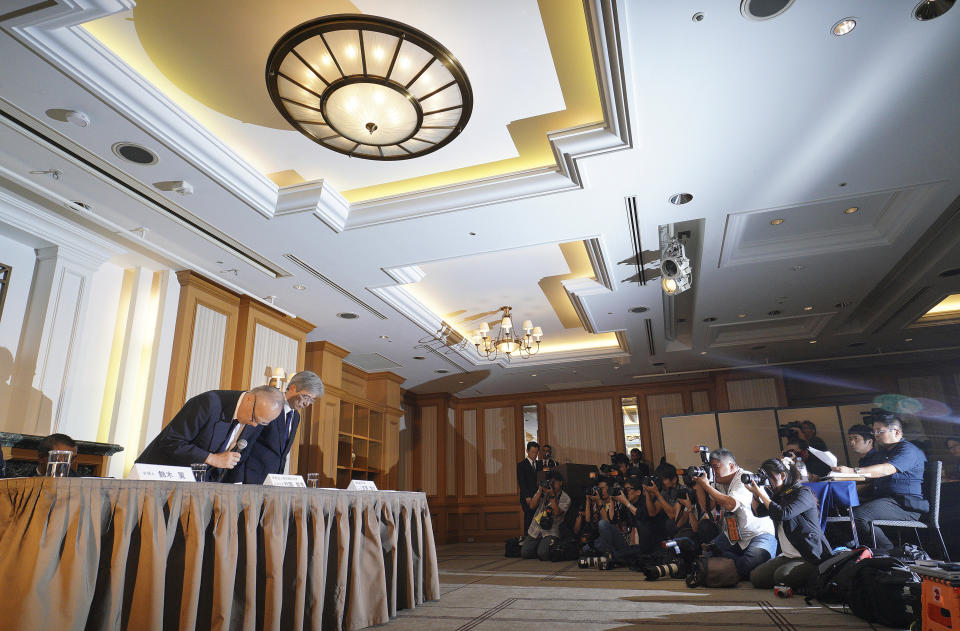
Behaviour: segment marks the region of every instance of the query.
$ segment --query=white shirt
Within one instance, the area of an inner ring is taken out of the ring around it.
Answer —
[[[536,470],[536,463],[528,457],[526,459],[530,464],[533,469]]]
[[[802,557],[801,553],[796,549],[786,536],[782,523],[777,528],[777,536],[781,549],[781,556],[792,559],[801,559]]]
[[[226,442],[224,451],[228,451],[233,448],[238,439],[240,434],[245,426],[244,424],[239,422],[238,419],[239,407],[245,395],[241,395],[233,415],[233,421],[237,421],[237,425],[231,432]]]
[[[768,517],[757,517],[752,510],[753,495],[740,479],[743,470],[738,468],[729,484],[713,483],[714,487],[722,493],[733,497],[737,503],[736,507],[733,511],[725,512],[724,517],[731,514],[735,517],[740,537],[739,542],[730,542],[739,545],[740,549],[745,549],[753,538],[761,534],[775,534],[773,521]],[[725,523],[721,523],[721,529],[729,539],[729,533]]]

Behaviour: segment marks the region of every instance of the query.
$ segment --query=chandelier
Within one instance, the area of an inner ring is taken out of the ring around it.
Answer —
[[[474,332],[472,340],[479,353],[491,361],[496,360],[500,354],[504,354],[508,362],[513,356],[518,356],[524,359],[536,354],[539,350],[543,334],[541,327],[535,327],[530,320],[523,321],[521,330],[514,332],[510,306],[504,306],[500,308],[502,314],[496,334],[492,336],[490,327],[486,322],[482,323],[480,329]]]
[[[341,14],[318,18],[295,27],[280,38],[268,57],[266,76],[268,91],[275,106],[292,126],[312,140],[331,150],[354,157],[375,160],[403,160],[421,156],[437,150],[449,143],[464,129],[472,113],[472,89],[462,66],[446,48],[427,34],[399,22],[380,17]]]

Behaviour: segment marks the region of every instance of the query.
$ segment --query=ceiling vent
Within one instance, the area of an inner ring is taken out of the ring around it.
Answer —
[[[550,390],[559,390],[594,387],[603,385],[602,380],[585,380],[583,381],[567,382],[546,384],[546,388]]]
[[[344,362],[349,364],[366,372],[373,372],[397,369],[402,367],[400,364],[378,353],[367,353],[365,354],[351,353],[344,358]]]
[[[373,315],[382,320],[387,320],[386,316],[367,303],[356,296],[348,290],[335,282],[315,268],[298,257],[290,253],[287,253],[282,256],[292,262],[308,273],[320,280],[330,288],[363,308]],[[339,313],[337,317],[343,317]]]
[[[768,20],[777,17],[783,13],[793,5],[795,0],[743,0],[741,3],[741,14],[746,18],[750,20]]]
[[[954,4],[956,0],[922,0],[914,9],[914,18],[921,21],[928,21],[939,17],[948,11]]]
[[[112,146],[113,153],[125,161],[141,165],[151,165],[158,163],[158,157],[151,151],[145,147],[129,142],[118,142]]]

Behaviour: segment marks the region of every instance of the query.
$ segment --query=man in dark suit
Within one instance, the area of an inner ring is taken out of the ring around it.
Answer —
[[[250,454],[250,448],[239,451],[234,450],[239,440],[243,439],[252,444],[264,426],[274,420],[283,408],[283,395],[278,389],[261,385],[246,392],[240,391],[214,390],[192,397],[137,458],[138,463],[184,466],[202,463],[221,470],[230,470],[242,463]]]
[[[522,534],[526,535],[533,517],[533,511],[526,499],[533,497],[538,491],[537,473],[541,470],[541,464],[537,459],[540,447],[536,441],[529,441],[526,446],[526,457],[517,464],[517,480],[520,496],[520,503],[523,510],[524,522],[524,530]]]
[[[59,433],[55,433],[47,436],[40,441],[37,448],[38,452],[37,466],[33,474],[35,476],[45,476],[46,474],[49,452],[53,450],[70,451],[73,453],[71,461],[71,465],[67,473],[67,477],[82,477],[77,470],[79,464],[77,460],[78,447],[76,442],[68,435]]]
[[[243,467],[238,467],[226,474],[224,480],[230,482],[242,482],[246,484],[262,484],[268,474],[284,474],[286,462],[300,422],[300,413],[323,395],[324,386],[319,376],[310,371],[301,371],[292,377],[284,393],[284,404],[283,409],[276,419],[262,430],[256,440],[251,446],[249,458]]]

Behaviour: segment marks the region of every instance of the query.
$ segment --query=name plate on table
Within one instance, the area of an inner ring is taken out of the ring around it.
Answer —
[[[193,482],[195,481],[192,469],[188,467],[172,466],[151,464],[135,463],[125,479],[134,480],[170,481],[183,482]]]
[[[299,488],[306,488],[305,482],[301,476],[296,475],[268,474],[262,486],[294,487]]]
[[[347,490],[358,491],[378,491],[377,487],[373,481],[365,480],[353,480],[348,484]]]

